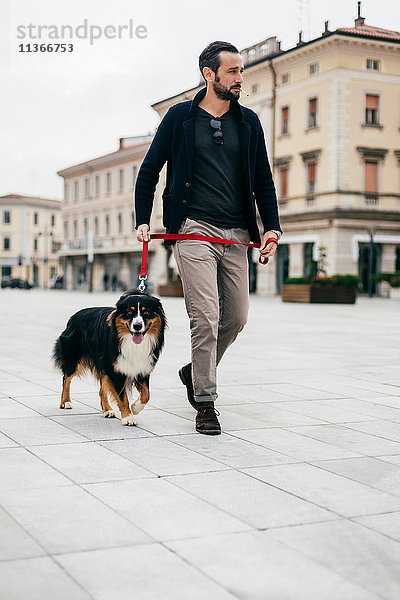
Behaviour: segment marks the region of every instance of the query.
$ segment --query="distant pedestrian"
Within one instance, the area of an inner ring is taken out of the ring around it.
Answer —
[[[118,279],[116,274],[115,273],[112,277],[112,283],[111,281],[112,291],[116,291],[117,289]]]
[[[108,291],[109,289],[109,275],[106,271],[106,273],[104,273],[103,279],[104,291]]]

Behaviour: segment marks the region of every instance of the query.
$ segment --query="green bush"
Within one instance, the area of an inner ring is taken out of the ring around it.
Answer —
[[[400,272],[394,272],[390,273],[384,272],[377,272],[376,274],[372,275],[371,276],[371,280],[375,282],[380,282],[385,281],[389,283],[389,285],[391,281],[394,276],[400,276]]]
[[[395,288],[399,288],[400,286],[400,273],[398,272],[392,276],[390,283],[391,287]]]

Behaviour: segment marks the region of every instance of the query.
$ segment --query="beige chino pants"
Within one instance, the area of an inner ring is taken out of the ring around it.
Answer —
[[[186,310],[190,320],[192,377],[196,402],[215,401],[217,396],[216,368],[226,350],[244,327],[247,321],[249,305],[249,284],[247,246],[185,239],[174,242],[172,249],[182,281]],[[250,242],[250,236],[247,229],[237,228],[221,228],[203,221],[186,218],[179,229],[179,233],[193,233],[223,238],[243,242]]]

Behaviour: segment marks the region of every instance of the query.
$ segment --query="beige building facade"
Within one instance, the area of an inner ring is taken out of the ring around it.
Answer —
[[[152,136],[120,138],[118,151],[57,171],[64,180],[64,199],[62,204],[63,236],[63,245],[59,254],[65,277],[65,288],[70,289],[100,291],[104,290],[117,291],[137,286],[140,269],[142,246],[136,239],[133,193],[138,170],[151,142]],[[166,252],[157,240],[152,242],[149,249],[149,281],[155,287],[166,275]],[[151,228],[153,232],[162,230],[160,183],[156,191],[155,207],[152,215]]]
[[[277,191],[281,224],[284,232],[276,255],[266,267],[257,263],[258,251],[248,252],[254,291],[268,295],[277,294],[286,277],[314,274],[322,248],[327,256],[327,273],[353,273],[361,276],[360,292],[367,292],[369,253],[372,247],[373,271],[392,271],[400,269],[400,33],[366,25],[364,19],[358,16],[353,27],[330,31],[327,22],[322,36],[306,43],[300,39],[294,48],[284,51],[274,37],[241,51],[245,67],[243,88],[249,93],[249,97],[242,96],[241,103],[257,112],[263,125]],[[152,105],[162,118],[171,105],[193,97],[203,85],[202,81],[197,87]]]
[[[10,276],[23,279],[36,286],[47,288],[51,286],[57,276],[62,275],[57,254],[61,246],[62,241],[61,202],[58,200],[13,194],[0,197],[0,209],[1,213],[0,230],[0,261],[2,278]]]

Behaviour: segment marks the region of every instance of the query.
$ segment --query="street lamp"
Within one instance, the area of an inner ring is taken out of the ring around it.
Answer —
[[[368,297],[372,297],[373,295],[372,287],[373,283],[372,279],[373,269],[373,259],[374,241],[373,237],[378,229],[378,226],[371,226],[367,227],[367,231],[370,237],[369,246],[369,250],[368,273]]]

